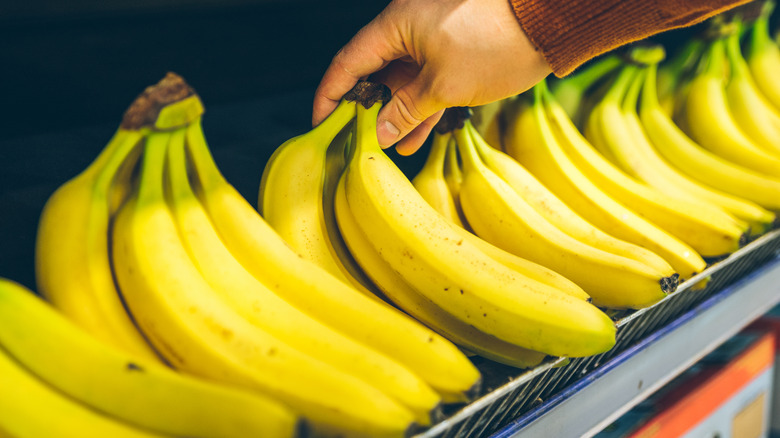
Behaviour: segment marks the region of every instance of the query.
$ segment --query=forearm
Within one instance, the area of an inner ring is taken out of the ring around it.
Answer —
[[[510,0],[519,22],[533,44],[540,50],[556,76],[563,77],[589,59],[625,44],[643,39],[663,31],[694,24],[735,6],[745,3],[751,0]]]

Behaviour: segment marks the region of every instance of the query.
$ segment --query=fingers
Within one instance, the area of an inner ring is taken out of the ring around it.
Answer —
[[[341,99],[360,79],[380,70],[393,60],[406,55],[400,35],[390,21],[386,19],[384,13],[380,15],[358,32],[334,57],[324,75],[316,91],[313,104],[312,121],[313,126],[317,125],[333,111]]]
[[[394,144],[436,113],[444,109],[446,106],[436,101],[429,92],[431,88],[424,68],[413,80],[397,90],[389,102],[379,112],[377,124],[377,137],[380,145],[386,147]],[[415,142],[411,140],[411,145]]]
[[[399,155],[406,156],[412,155],[414,153],[422,146],[430,134],[432,130],[442,117],[444,110],[440,110],[432,116],[425,120],[397,143],[395,147],[396,151]]]

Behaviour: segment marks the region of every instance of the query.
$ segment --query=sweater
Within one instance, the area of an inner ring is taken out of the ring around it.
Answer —
[[[557,77],[563,77],[588,60],[618,47],[664,31],[695,24],[751,0],[509,0],[523,30],[541,53]]]

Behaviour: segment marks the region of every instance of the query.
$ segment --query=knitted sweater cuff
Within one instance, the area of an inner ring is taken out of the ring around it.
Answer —
[[[532,43],[540,50],[556,76],[563,77],[588,60],[622,45],[643,39],[663,31],[694,24],[732,7],[750,1],[745,0],[536,0],[510,0],[517,19]]]

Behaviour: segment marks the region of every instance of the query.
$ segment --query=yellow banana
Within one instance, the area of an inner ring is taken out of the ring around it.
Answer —
[[[385,261],[370,243],[351,211],[346,197],[343,177],[338,184],[335,200],[336,214],[342,234],[348,246],[363,268],[388,298],[400,308],[416,319],[456,344],[488,359],[507,365],[522,368],[527,368],[540,364],[547,354],[532,351],[501,340],[477,329],[473,326],[458,319],[435,304],[405,281],[393,267]]]
[[[470,135],[465,128],[454,132],[464,164],[464,179],[461,192],[461,201],[466,217],[478,236],[497,246],[524,258],[548,267],[573,281],[589,294],[597,306],[613,308],[641,308],[661,300],[677,283],[669,278],[675,274],[667,264],[666,271],[658,271],[645,264],[593,246],[568,234],[549,221],[531,205],[526,200],[523,196],[481,161]],[[598,240],[598,236],[592,235],[591,239]]]
[[[726,86],[726,95],[728,104],[737,126],[757,145],[776,157],[780,157],[780,108],[775,108],[760,91],[754,80],[740,47],[740,33],[736,32],[726,38],[726,48],[730,69],[730,78]]]
[[[179,234],[192,260],[211,287],[242,317],[293,347],[360,379],[398,400],[416,413],[420,424],[430,424],[431,414],[439,405],[441,399],[431,388],[399,363],[337,332],[300,311],[279,297],[244,268],[232,255],[222,242],[202,206],[190,187],[185,152],[184,131],[175,133],[169,147],[168,166],[170,201]]]
[[[157,433],[193,437],[239,437],[248,436],[295,437],[305,430],[303,421],[280,403],[251,392],[220,385],[178,373],[155,361],[129,354],[103,343],[73,323],[21,285],[0,278],[0,351],[4,350],[40,380],[75,401],[133,426]],[[35,409],[49,411],[45,403],[28,393],[38,405]],[[4,400],[12,392],[4,384]],[[93,428],[87,424],[83,431],[85,437]],[[9,412],[3,408],[0,418]],[[46,423],[32,419],[31,423]],[[53,436],[48,433],[36,436]]]
[[[9,433],[8,437],[19,438],[58,437],[69,438],[101,438],[105,437],[128,438],[161,438],[165,436],[133,427],[81,404],[66,395],[55,390],[37,378],[0,348],[0,386],[4,392],[0,400],[0,433]]]
[[[753,23],[749,32],[748,41],[747,62],[751,73],[759,89],[776,110],[780,111],[780,84],[777,79],[777,73],[780,69],[780,31],[778,35],[778,41],[772,40],[769,30],[769,22],[775,5],[774,1],[767,1],[761,14]]]
[[[672,164],[674,168],[668,166],[661,168],[671,180],[668,190],[691,193],[692,196],[711,201],[753,226],[755,235],[763,232],[775,219],[775,215],[763,208],[774,210],[780,209],[780,187],[777,180],[728,161],[704,149],[689,137],[660,109],[655,88],[655,66],[649,66],[640,105],[640,116],[644,129],[656,150],[667,162]],[[662,176],[659,172],[654,179],[646,179],[647,184],[654,184],[653,180],[661,181]]]
[[[729,161],[775,178],[780,178],[780,158],[765,151],[748,138],[735,121],[727,101],[722,67],[725,60],[725,40],[721,38],[710,43],[705,56],[705,67],[691,82],[685,103],[684,114],[692,139],[705,148]]]
[[[151,359],[158,357],[137,329],[126,311],[116,290],[110,267],[108,239],[112,192],[111,188],[116,174],[137,146],[143,135],[142,130],[130,130],[120,128],[102,152],[90,166],[77,176],[64,184],[47,200],[39,221],[36,239],[35,258],[36,281],[39,292],[65,315],[98,338],[131,353]]]
[[[533,105],[521,107],[509,127],[506,142],[508,154],[521,163],[539,179],[542,183],[578,214],[595,226],[619,239],[644,247],[665,259],[683,280],[704,269],[705,265],[698,255],[677,239],[617,201],[602,190],[583,174],[565,153],[555,138],[542,101],[543,83],[534,87],[535,101]],[[659,273],[665,277],[670,273]]]
[[[469,127],[467,123],[466,128],[472,135],[472,139],[481,159],[488,168],[494,172],[512,187],[529,205],[549,222],[568,235],[586,244],[602,250],[646,264],[658,272],[672,273],[673,269],[665,260],[656,254],[644,248],[616,238],[595,227],[574,211],[546,187],[523,166],[507,154],[486,148],[483,139]]]
[[[207,282],[192,262],[178,233],[174,219],[165,202],[163,172],[167,148],[171,139],[183,141],[182,128],[174,132],[152,132],[146,142],[138,192],[120,212],[114,225],[113,242],[114,268],[122,295],[140,327],[163,356],[177,368],[185,372],[225,383],[254,389],[278,399],[306,417],[317,431],[352,436],[378,435],[383,436],[402,436],[413,425],[414,415],[376,388],[295,348],[245,319],[231,308]]]
[[[616,199],[687,244],[700,255],[712,258],[724,256],[736,251],[746,241],[750,226],[720,209],[697,200],[685,200],[656,192],[650,187],[635,180],[607,161],[592,153],[587,156],[594,165],[582,164],[580,168],[589,170],[588,175]],[[635,66],[628,66],[617,80],[615,91],[629,86],[621,108],[619,92],[606,98],[594,111],[598,126],[591,133],[594,141],[602,143],[611,150],[620,167],[644,182],[657,176],[656,169],[659,165],[636,112],[638,94],[643,82],[645,71],[640,71],[633,79],[629,74],[636,71]],[[571,153],[571,157],[581,157],[588,150],[584,147],[579,147],[583,154]],[[565,145],[572,143],[560,142]]]
[[[376,139],[376,119],[381,103],[375,103],[369,107],[357,106],[356,146],[345,172],[345,194],[350,210],[374,249],[413,287],[435,304],[461,321],[502,340],[522,347],[554,355],[569,356],[585,356],[608,350],[614,343],[615,326],[605,314],[586,302],[534,281],[493,260],[459,235],[458,228],[439,215],[417,192],[403,173],[381,149]]]
[[[423,198],[433,207],[448,220],[457,226],[465,228],[464,223],[444,174],[445,160],[451,137],[451,133],[441,133],[434,131],[431,147],[426,160],[419,172],[412,178],[411,182]]]
[[[236,259],[250,272],[278,295],[305,313],[344,334],[399,361],[421,377],[447,400],[458,400],[473,392],[473,388],[480,383],[480,373],[463,353],[449,341],[400,312],[365,296],[318,266],[296,254],[227,180],[223,177],[212,158],[200,124],[196,121],[187,130],[187,144],[197,174],[198,194],[222,240]]]

